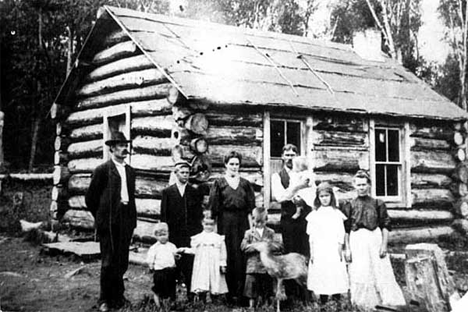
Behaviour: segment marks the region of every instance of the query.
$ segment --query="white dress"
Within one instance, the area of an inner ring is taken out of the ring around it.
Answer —
[[[228,292],[228,290],[224,274],[221,273],[220,268],[222,266],[226,266],[226,256],[225,237],[214,232],[202,232],[191,237],[191,251],[195,254],[194,259],[193,271],[192,276],[191,291],[196,293],[201,292],[209,292],[213,294],[223,294]]]
[[[328,295],[346,293],[349,287],[345,261],[344,256],[341,260],[338,250],[338,245],[344,243],[345,230],[343,222],[346,218],[341,211],[330,206],[326,207],[321,206],[318,210],[313,211],[306,216],[307,223],[307,231],[311,245],[311,255],[313,252],[313,263],[309,263],[309,269],[307,285],[309,290],[311,290],[318,295]]]

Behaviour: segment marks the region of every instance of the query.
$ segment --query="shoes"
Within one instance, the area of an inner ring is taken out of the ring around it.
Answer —
[[[105,303],[102,303],[99,307],[99,311],[102,312],[109,312],[110,310],[108,304],[104,302]]]

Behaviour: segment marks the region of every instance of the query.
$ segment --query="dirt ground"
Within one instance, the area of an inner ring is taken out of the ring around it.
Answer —
[[[85,262],[75,256],[55,255],[46,254],[41,247],[36,244],[26,241],[21,237],[0,234],[0,312],[23,311],[39,312],[80,311],[97,311],[96,303],[99,293],[100,260],[96,260]],[[131,264],[126,275],[126,297],[131,301],[131,305],[121,310],[121,312],[142,312],[157,311],[151,301],[151,277],[146,267]],[[467,253],[460,250],[460,248],[466,251],[466,246],[457,246],[452,244],[449,246],[460,251],[448,253],[447,260],[448,267],[461,294],[468,290],[468,260]],[[236,309],[223,306],[192,306],[183,306],[177,310],[196,312],[242,312],[246,309]],[[407,296],[404,278],[403,260],[393,260],[393,265],[397,279],[402,288]],[[304,311],[313,312],[318,311],[356,311],[349,308],[340,308],[332,307],[322,310],[317,307],[306,307],[302,306],[284,310],[293,312]],[[258,310],[262,312],[275,311],[272,306]],[[442,242],[446,247],[448,242]]]
[[[96,300],[99,294],[99,284],[100,264],[99,259],[86,263],[70,256],[52,256],[41,253],[41,248],[23,240],[24,238],[0,236],[0,311],[6,312],[15,311],[53,312],[64,311],[95,311]],[[143,266],[131,265],[126,275],[126,297],[133,302],[141,302],[152,293],[149,288],[151,284],[150,276]],[[66,275],[82,267],[76,275],[70,277]]]

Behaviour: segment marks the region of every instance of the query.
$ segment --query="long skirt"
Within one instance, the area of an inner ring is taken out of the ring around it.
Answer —
[[[394,307],[405,306],[406,304],[402,291],[396,281],[388,254],[384,258],[380,258],[379,253],[382,240],[382,231],[378,228],[372,231],[365,229],[360,229],[356,231],[352,231],[350,235],[350,246],[352,254],[352,261],[349,267],[350,285],[351,299],[352,303],[365,310],[373,310],[376,305],[380,305]]]

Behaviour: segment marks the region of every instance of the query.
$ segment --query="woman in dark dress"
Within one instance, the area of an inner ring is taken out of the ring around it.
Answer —
[[[254,191],[249,181],[239,176],[239,170],[243,156],[232,150],[224,159],[226,171],[224,176],[217,179],[211,188],[210,192],[209,205],[212,215],[217,221],[218,233],[225,236],[226,247],[227,251],[227,264],[226,277],[229,293],[228,299],[238,303],[242,295],[243,291],[245,275],[245,259],[240,247],[245,231],[251,227],[251,213],[255,205],[255,198]]]

